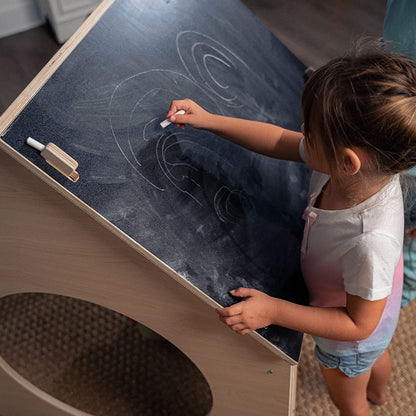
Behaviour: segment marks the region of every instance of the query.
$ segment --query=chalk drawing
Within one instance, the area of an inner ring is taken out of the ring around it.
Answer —
[[[250,210],[255,214],[255,208],[250,202],[245,193],[242,191],[233,190],[225,186],[221,186],[216,193],[214,199],[214,203],[215,211],[218,217],[222,222],[227,223],[231,223],[235,224],[242,219],[242,211],[244,210],[244,206],[248,204],[250,205]]]
[[[209,60],[218,62],[228,69],[233,71],[236,75],[243,76],[252,76],[253,72],[246,63],[246,62],[223,44],[208,35],[194,31],[181,31],[176,37],[176,44],[178,53],[182,63],[191,79],[201,84],[227,105],[238,107],[243,106],[235,94],[237,90],[231,92],[229,85],[222,84],[212,73],[208,65]]]
[[[230,86],[220,75],[224,71],[231,71],[232,76],[227,75],[227,79],[252,76],[249,66],[231,50],[210,36],[194,31],[181,31],[176,37],[176,48],[186,74],[167,69],[159,68],[137,73],[123,80],[115,87],[110,99],[108,110],[111,131],[117,147],[127,162],[138,175],[159,192],[165,192],[173,188],[186,195],[201,207],[203,203],[200,190],[201,184],[196,182],[192,173],[201,169],[178,158],[184,146],[202,153],[207,151],[206,147],[198,145],[197,134],[190,132],[181,132],[176,129],[160,130],[159,122],[165,118],[164,113],[157,117],[153,117],[162,109],[166,112],[166,105],[171,100],[182,96],[184,91],[195,91],[195,95],[202,97],[213,107],[220,109],[221,105],[241,107],[241,101],[237,95],[239,88]],[[246,197],[241,190],[232,190],[220,184],[212,202],[216,213],[221,222],[237,223],[236,210],[231,210],[232,204],[241,208],[244,204],[237,199]],[[161,176],[157,178],[146,172],[144,166],[149,157],[156,161]],[[154,156],[149,155],[149,146]]]

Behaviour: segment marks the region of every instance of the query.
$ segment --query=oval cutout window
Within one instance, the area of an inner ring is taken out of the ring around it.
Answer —
[[[203,375],[190,359],[171,343],[130,318],[98,305],[68,297],[37,293],[28,293],[8,296],[0,299],[0,354],[14,370],[31,383],[55,398],[75,408],[97,416],[152,416],[173,415],[202,416],[208,414],[212,406],[212,395],[208,384]]]

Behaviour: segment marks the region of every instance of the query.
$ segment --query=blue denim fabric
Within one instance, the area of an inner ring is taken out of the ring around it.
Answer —
[[[351,377],[359,376],[370,370],[373,365],[385,350],[379,350],[363,353],[358,353],[353,355],[342,357],[344,356],[337,356],[324,352],[317,345],[315,348],[315,355],[321,365],[325,368],[330,369],[339,368],[346,376]]]

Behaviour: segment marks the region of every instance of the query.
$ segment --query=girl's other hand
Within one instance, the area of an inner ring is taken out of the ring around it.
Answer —
[[[178,100],[172,101],[171,105],[166,117],[168,119],[179,128],[184,129],[186,125],[196,128],[201,129],[205,129],[209,127],[209,122],[212,114],[208,112],[201,107],[193,101],[189,99],[185,99],[183,100]],[[186,114],[176,114],[179,110],[184,110]]]
[[[246,298],[244,300],[229,307],[216,309],[220,320],[234,331],[242,335],[252,332],[256,329],[265,327],[273,323],[273,318],[279,300],[255,289],[244,288],[240,288],[229,292],[234,296]]]

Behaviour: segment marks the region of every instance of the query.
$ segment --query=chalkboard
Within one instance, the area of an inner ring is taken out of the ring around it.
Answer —
[[[227,292],[240,286],[257,288],[269,294],[301,303],[307,301],[299,266],[299,251],[302,229],[301,213],[305,204],[309,172],[303,164],[273,160],[238,147],[210,133],[187,128],[183,131],[172,125],[163,130],[158,124],[164,119],[171,100],[190,97],[211,112],[279,124],[284,127],[299,130],[301,123],[300,97],[304,82],[304,67],[238,0],[117,0],[22,112],[3,136],[4,140],[96,211],[186,279],[223,306],[236,302]],[[44,143],[51,141],[66,151],[79,162],[80,180],[74,184],[45,163],[37,151],[24,144],[28,135]],[[294,331],[271,326],[258,332],[295,360],[299,357],[302,335]]]

